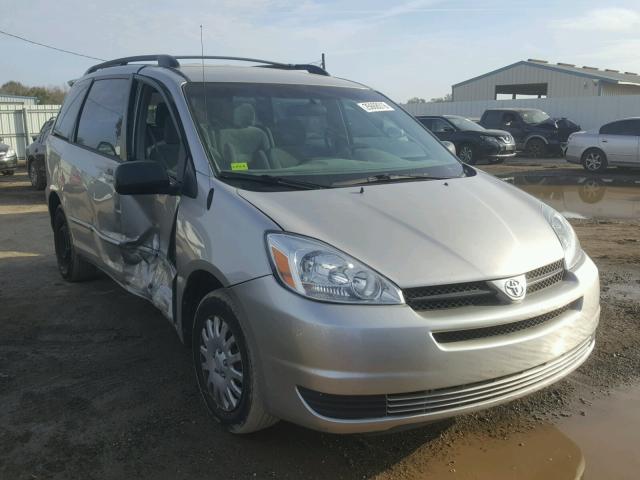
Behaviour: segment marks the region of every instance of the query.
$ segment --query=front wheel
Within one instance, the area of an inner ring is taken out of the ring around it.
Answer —
[[[540,158],[545,156],[547,152],[546,144],[542,139],[535,138],[528,141],[525,149],[528,156],[532,158]]]
[[[461,144],[458,154],[458,158],[463,162],[470,165],[474,165],[476,162],[474,151],[472,146],[468,144]]]
[[[31,184],[34,189],[39,190],[43,190],[46,186],[46,177],[42,163],[37,160],[33,160],[29,162],[28,173]]]
[[[259,370],[242,329],[232,299],[223,292],[217,291],[209,294],[201,301],[196,312],[192,340],[193,359],[197,382],[203,398],[211,414],[231,432],[241,434],[254,432],[269,427],[279,420],[267,413],[258,377]]]
[[[589,172],[594,173],[603,173],[607,168],[608,164],[605,153],[599,149],[595,148],[591,148],[584,152],[582,159],[582,164],[584,169]]]

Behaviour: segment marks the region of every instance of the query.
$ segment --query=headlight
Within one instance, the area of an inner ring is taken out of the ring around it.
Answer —
[[[583,252],[576,234],[569,222],[559,213],[547,205],[543,205],[543,212],[547,220],[557,236],[563,248],[565,256],[565,266],[568,270],[572,268],[582,259]]]
[[[491,136],[481,135],[480,138],[481,140],[486,142],[489,143],[499,143],[497,139],[496,138]]]
[[[286,287],[304,296],[317,300],[344,303],[375,304],[404,304],[402,292],[391,282],[360,262],[340,251],[319,241],[297,235],[281,233],[271,233],[266,236],[268,253],[270,257],[274,273]]]

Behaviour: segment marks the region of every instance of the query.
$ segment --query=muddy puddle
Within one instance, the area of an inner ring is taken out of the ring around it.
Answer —
[[[610,219],[627,220],[640,218],[640,176],[568,176],[523,174],[503,177],[504,180],[517,186],[528,193],[538,198],[560,212],[568,218],[587,219]]]
[[[545,424],[527,432],[510,434],[507,438],[497,438],[472,435],[456,441],[444,460],[429,467],[429,478],[468,480],[599,480],[603,479],[632,480],[640,479],[640,445],[637,440],[640,429],[640,386],[616,392],[606,397],[591,401],[582,398],[575,413],[560,419],[555,425]]]

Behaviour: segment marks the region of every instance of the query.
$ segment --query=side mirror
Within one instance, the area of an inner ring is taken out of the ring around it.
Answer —
[[[448,133],[452,133],[456,131],[451,127],[444,127],[443,132]]]
[[[35,142],[38,137],[37,135],[34,135],[31,137],[33,142]]]
[[[120,194],[127,195],[164,194],[171,195],[178,194],[179,188],[171,183],[166,171],[160,164],[150,161],[132,161],[120,164],[115,171],[115,191]]]
[[[447,141],[443,141],[442,143],[453,155],[457,155],[457,153],[455,145],[451,142]]]

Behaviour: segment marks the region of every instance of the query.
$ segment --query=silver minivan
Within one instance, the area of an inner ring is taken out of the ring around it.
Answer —
[[[582,249],[570,224],[557,212],[510,185],[460,162],[441,142],[389,98],[363,85],[331,76],[319,67],[223,57],[177,57],[161,55],[123,58],[94,66],[72,85],[47,143],[47,196],[60,274],[71,282],[90,279],[99,268],[127,290],[153,302],[191,348],[198,387],[212,415],[234,433],[259,431],[281,419],[319,430],[341,433],[392,430],[499,405],[551,384],[577,368],[591,353],[600,312],[598,270]]]

